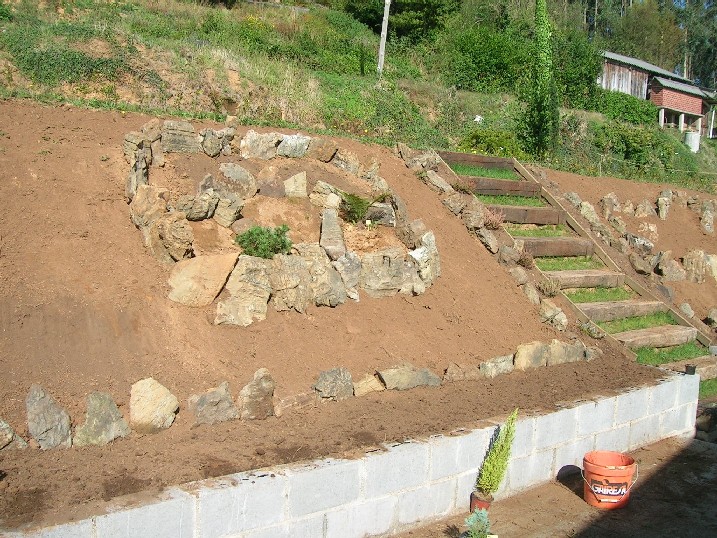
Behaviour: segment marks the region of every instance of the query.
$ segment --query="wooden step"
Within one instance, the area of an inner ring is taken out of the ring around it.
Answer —
[[[504,218],[505,222],[521,224],[554,225],[565,223],[565,218],[562,212],[551,207],[539,207],[496,205],[490,204],[487,207],[504,214]]]
[[[499,168],[503,169],[514,170],[514,163],[512,159],[508,158],[494,157],[472,154],[444,151],[438,151],[440,156],[447,164],[465,164],[479,166],[489,168]]]
[[[477,177],[460,176],[462,184],[468,185],[475,194],[492,195],[504,195],[528,197],[536,197],[540,195],[541,190],[540,185],[531,181],[500,179]]]
[[[624,281],[624,274],[604,269],[587,269],[582,270],[547,271],[543,273],[548,277],[560,282],[561,289],[570,288],[594,288],[598,287],[613,288],[623,285]]]
[[[664,312],[668,310],[667,305],[660,301],[653,301],[636,299],[618,301],[582,303],[576,305],[587,317],[596,322],[609,321],[623,318],[646,315],[658,312]]]
[[[701,380],[713,379],[717,378],[717,356],[710,355],[694,358],[661,365],[661,368],[684,373],[687,365],[692,365],[696,366],[696,372],[700,377]]]
[[[675,346],[690,342],[695,340],[697,335],[697,330],[693,327],[687,327],[676,325],[666,325],[662,326],[630,331],[628,331],[611,335],[616,339],[624,344],[631,349],[636,349],[642,347],[653,347],[657,348]]]
[[[528,252],[535,257],[542,257],[546,256],[553,257],[590,256],[593,254],[593,244],[591,240],[574,237],[562,237],[556,238],[544,237],[522,237],[518,239],[523,242],[524,250]]]

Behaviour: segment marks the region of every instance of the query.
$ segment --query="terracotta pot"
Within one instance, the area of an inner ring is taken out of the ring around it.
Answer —
[[[477,509],[483,509],[488,510],[493,500],[493,496],[485,496],[479,492],[473,491],[470,496],[470,512],[473,513]]]

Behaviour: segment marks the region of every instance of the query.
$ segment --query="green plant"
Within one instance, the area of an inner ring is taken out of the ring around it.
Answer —
[[[574,303],[609,302],[627,300],[633,298],[634,294],[626,288],[612,288],[598,287],[590,289],[579,289],[566,292],[567,297]]]
[[[364,221],[366,215],[369,209],[374,203],[386,201],[391,196],[387,193],[382,193],[372,199],[366,199],[354,194],[348,193],[343,191],[339,191],[342,200],[340,208],[340,213],[342,218],[350,222],[355,223]]]
[[[476,508],[465,520],[465,524],[468,528],[467,534],[468,538],[487,538],[490,532],[490,524],[487,512],[485,509]]]
[[[508,233],[515,237],[560,237],[566,235],[567,229],[562,225],[554,225],[532,226],[531,227],[525,226],[523,227],[515,225],[507,228]]]
[[[12,12],[10,6],[6,5],[5,4],[2,0],[0,0],[0,21],[7,20],[7,21],[12,20]]]
[[[579,257],[540,257],[535,260],[536,266],[542,271],[584,270],[587,269],[600,269],[605,267],[600,260],[590,257],[577,256]]]
[[[485,496],[490,497],[497,491],[506,473],[512,445],[515,435],[515,431],[518,412],[517,407],[508,417],[505,424],[499,428],[489,447],[475,485],[475,490]]]
[[[611,321],[599,322],[598,325],[606,332],[610,334],[620,333],[627,331],[636,330],[665,325],[675,325],[678,323],[669,312],[659,312],[642,316],[637,316],[619,319]]]
[[[527,156],[525,152],[522,148],[514,132],[496,128],[486,128],[482,127],[474,130],[465,137],[459,144],[459,150],[464,151],[502,157],[515,157],[519,159],[523,159]],[[494,176],[485,176],[488,177],[496,177]]]
[[[555,297],[560,292],[561,286],[560,282],[556,279],[548,278],[547,279],[537,282],[536,287],[541,293],[547,297]]]
[[[708,380],[700,381],[699,392],[699,399],[711,398],[717,395],[717,379],[712,379]]]
[[[290,251],[292,244],[290,240],[286,235],[289,230],[287,225],[282,225],[275,228],[255,226],[244,232],[236,236],[235,243],[242,247],[243,253],[251,256],[255,256],[267,259],[271,259],[276,254],[286,254]]]

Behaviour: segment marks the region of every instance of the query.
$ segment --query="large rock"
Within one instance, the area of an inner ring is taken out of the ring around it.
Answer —
[[[485,378],[485,373],[480,371],[480,365],[476,364],[465,365],[461,365],[454,363],[450,363],[445,371],[442,379],[443,383],[449,382],[477,380]]]
[[[365,254],[361,259],[362,267],[360,281],[360,287],[366,291],[371,297],[386,297],[394,295],[403,287],[406,280],[404,265],[404,251],[397,246],[377,252]]]
[[[214,188],[225,198],[227,194],[231,194],[243,200],[249,199],[255,195],[258,189],[255,177],[247,170],[238,164],[234,163],[222,163],[219,167],[224,177],[223,183],[225,188],[218,185]]]
[[[361,259],[355,252],[349,251],[331,264],[337,271],[341,277],[347,296],[355,301],[359,300],[358,288],[361,274]]]
[[[347,298],[346,291],[341,277],[337,271],[331,264],[329,259],[323,248],[318,243],[300,243],[294,245],[294,249],[305,259],[311,276],[311,287],[313,294],[313,298],[315,306],[327,306],[334,307],[345,302]]]
[[[230,228],[234,222],[240,218],[244,203],[242,199],[220,198],[214,212],[213,218],[216,223],[226,228]]]
[[[241,389],[238,399],[238,404],[240,411],[241,420],[262,420],[274,415],[274,407],[273,398],[275,387],[275,382],[267,369],[261,368],[255,372],[253,380]]]
[[[566,201],[576,208],[579,208],[582,201],[581,197],[575,192],[566,192],[563,196]]]
[[[508,374],[514,370],[514,355],[507,355],[492,358],[480,364],[480,371],[483,376],[489,378],[493,378],[499,375]]]
[[[475,230],[475,234],[488,251],[495,255],[500,249],[500,244],[494,232],[484,227],[482,227]]]
[[[162,216],[167,212],[167,204],[169,200],[169,191],[165,188],[147,185],[140,185],[137,189],[135,194],[129,207],[131,220],[137,227],[143,230],[147,228],[156,220]]]
[[[700,221],[701,228],[703,232],[708,235],[714,234],[714,211],[709,210],[705,210],[702,214]]]
[[[225,286],[228,296],[219,302],[217,306],[217,311],[214,323],[247,326],[257,320],[262,320],[266,318],[267,304],[272,291],[268,273],[270,261],[256,257],[241,255],[238,260]]]
[[[70,418],[68,413],[58,405],[56,401],[39,385],[31,385],[26,400],[28,427],[29,433],[38,443],[41,449],[45,450],[57,447],[68,448],[72,445],[70,433]]]
[[[73,442],[74,446],[97,445],[105,445],[120,437],[125,437],[130,434],[130,429],[110,394],[99,392],[94,392],[87,396],[87,406],[85,422],[76,429]]]
[[[437,170],[441,160],[440,156],[433,150],[430,150],[420,153],[411,152],[408,158],[403,157],[406,164],[410,169],[415,171],[430,170]]]
[[[220,197],[212,188],[194,197],[181,197],[177,205],[177,209],[185,213],[187,220],[192,221],[199,221],[211,218],[214,214]]]
[[[276,311],[294,310],[301,313],[305,312],[309,305],[313,304],[313,291],[311,285],[311,275],[309,271],[309,264],[301,256],[291,255],[277,255],[273,258],[269,272],[269,281],[273,290],[273,296],[272,300]]]
[[[485,213],[486,207],[480,200],[475,197],[472,197],[463,210],[461,216],[464,224],[469,231],[474,231],[483,227],[485,222]]]
[[[307,176],[306,172],[301,172],[292,176],[284,181],[284,191],[286,196],[290,198],[307,198]]]
[[[229,384],[225,381],[218,386],[200,395],[193,395],[188,398],[188,409],[195,417],[195,424],[213,424],[235,419],[239,417],[239,412],[233,401],[229,388]]]
[[[320,207],[329,207],[327,201],[332,195],[339,196],[339,190],[327,183],[320,180],[318,180],[309,196],[311,203]]]
[[[313,387],[320,398],[337,401],[343,400],[353,396],[353,382],[352,377],[348,369],[342,367],[326,371],[321,372],[317,381]]]
[[[530,303],[534,305],[540,305],[541,298],[540,294],[535,286],[531,282],[527,282],[523,287],[523,291],[527,298]]]
[[[428,186],[440,193],[447,193],[449,194],[455,192],[452,186],[441,176],[437,172],[433,170],[428,170],[424,173],[419,176]]]
[[[179,405],[178,399],[164,386],[152,378],[147,378],[132,384],[130,396],[130,425],[132,429],[140,433],[156,433],[171,426],[174,421]]]
[[[129,202],[133,199],[139,186],[148,184],[149,176],[148,166],[151,159],[151,148],[140,147],[134,154],[126,181],[125,186],[125,197]]]
[[[389,203],[382,203],[376,202],[370,205],[365,216],[366,221],[370,221],[372,224],[390,227],[396,227],[396,217],[394,207]]]
[[[409,222],[407,221],[402,221],[397,218],[396,235],[407,248],[412,249],[420,246],[420,238],[427,232],[427,228],[421,219],[415,219]]]
[[[408,364],[378,371],[378,375],[385,386],[387,390],[407,390],[422,386],[429,386],[433,387],[440,386],[441,382],[440,377],[426,368],[419,369],[413,366]]]
[[[547,361],[550,351],[549,345],[538,341],[519,345],[514,356],[514,366],[516,370],[524,371],[528,369],[545,366],[547,365]]]
[[[599,217],[593,205],[586,201],[582,201],[578,208],[580,213],[591,225],[600,222]]]
[[[619,212],[621,208],[620,207],[619,199],[615,193],[611,192],[601,198],[600,204],[602,211],[603,217],[607,219],[615,212]]]
[[[0,418],[0,450],[26,449],[28,445],[21,437],[17,435],[9,424]]]
[[[356,154],[352,152],[339,148],[333,157],[330,162],[337,167],[354,175],[358,175],[361,168],[361,164]]]
[[[652,273],[654,267],[650,261],[645,258],[634,252],[629,255],[629,260],[631,265],[635,271],[639,274],[648,275]]]
[[[237,261],[238,253],[230,253],[221,255],[201,256],[186,260],[179,261],[172,269],[168,281],[170,288],[168,299],[184,305],[194,307],[203,307],[212,303],[224,286]]]
[[[311,138],[306,156],[327,163],[331,161],[337,151],[338,147],[335,143],[328,139],[322,138]]]
[[[657,200],[658,211],[658,215],[661,220],[666,220],[668,215],[672,200],[671,196],[667,197],[660,196]]]
[[[554,339],[548,347],[548,350],[546,360],[547,366],[580,361],[584,360],[586,348],[582,343],[570,344]]]
[[[626,233],[624,237],[627,241],[629,246],[635,249],[640,253],[644,254],[648,254],[652,251],[654,247],[654,243],[647,238],[629,233]]]
[[[686,273],[686,279],[691,282],[700,283],[704,282],[706,273],[708,272],[708,267],[705,252],[701,250],[694,249],[689,251],[682,259],[684,269]]]
[[[145,234],[145,240],[148,248],[154,257],[163,263],[170,264],[183,259],[194,257],[193,246],[194,237],[192,228],[182,212],[174,212],[165,215],[152,222]]]
[[[290,158],[299,158],[304,157],[308,150],[311,139],[309,136],[298,134],[292,135],[285,135],[277,147],[277,155]]]
[[[322,210],[322,218],[320,238],[320,246],[324,249],[331,260],[336,260],[346,254],[346,247],[340,220],[336,209],[327,209]]]
[[[240,142],[240,154],[243,159],[250,159],[255,158],[267,160],[276,157],[277,153],[277,149],[284,135],[275,132],[264,134],[259,134],[253,130],[249,130]]]
[[[678,261],[672,259],[671,251],[665,251],[658,254],[656,258],[655,271],[657,274],[662,276],[665,281],[683,281],[686,279],[687,273]]]
[[[409,252],[409,256],[415,261],[418,271],[418,275],[428,288],[440,275],[441,271],[440,256],[436,245],[434,233],[430,231],[424,234],[421,238],[421,246],[418,248]]]
[[[653,216],[658,216],[653,203],[646,199],[645,199],[636,206],[634,214],[635,218],[641,218]]]
[[[211,129],[204,129],[200,132],[201,140],[201,146],[204,153],[211,157],[217,157],[221,153],[222,147],[222,141],[215,130]]]
[[[168,120],[164,122],[162,129],[161,142],[162,150],[166,153],[199,153],[203,151],[201,145],[201,137],[197,135],[191,123],[184,121]]]
[[[467,195],[463,193],[453,191],[453,192],[443,199],[442,203],[455,215],[459,215],[467,205],[471,198]]]

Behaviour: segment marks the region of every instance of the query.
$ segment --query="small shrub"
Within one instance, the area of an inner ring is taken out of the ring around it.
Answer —
[[[0,21],[4,20],[8,21],[12,20],[12,13],[11,8],[7,5],[1,0],[0,1]]]
[[[476,482],[476,490],[487,496],[491,495],[497,491],[504,477],[508,464],[512,445],[515,435],[515,424],[517,419],[518,409],[515,409],[508,417],[505,424],[500,428],[498,433],[491,444],[489,448]]]
[[[285,224],[275,228],[255,226],[235,237],[235,243],[242,247],[244,254],[263,258],[270,259],[276,254],[286,254],[290,251],[292,244],[290,240],[286,235],[289,229]]]
[[[541,293],[547,297],[555,297],[559,293],[561,288],[559,280],[549,278],[548,279],[541,281],[537,283],[537,288]]]
[[[465,523],[468,528],[467,534],[468,538],[487,538],[490,532],[490,523],[488,517],[487,510],[476,508],[470,516],[465,519]]]
[[[528,252],[524,250],[520,252],[520,255],[517,261],[517,264],[527,269],[532,269],[535,265],[533,256]]]
[[[484,214],[484,225],[486,229],[493,230],[500,230],[504,222],[505,216],[503,212],[486,207]],[[531,255],[524,252],[521,254],[521,258],[524,254]],[[532,255],[530,261],[532,268]]]
[[[473,152],[502,157],[515,157],[521,159],[526,158],[526,154],[522,149],[514,132],[505,130],[492,128],[479,128],[472,132],[459,143],[459,150],[469,152]]]
[[[340,192],[342,200],[340,210],[342,219],[355,223],[363,221],[369,208],[372,203],[372,201],[350,193]]]

